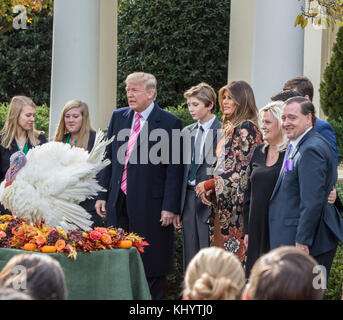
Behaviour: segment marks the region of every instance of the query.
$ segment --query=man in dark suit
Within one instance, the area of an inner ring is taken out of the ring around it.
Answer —
[[[108,131],[108,139],[115,135],[115,140],[107,149],[107,156],[112,163],[101,172],[100,183],[107,191],[99,193],[96,205],[97,213],[101,216],[107,216],[107,224],[122,228],[128,232],[134,232],[144,237],[149,244],[142,256],[143,261],[152,299],[163,299],[165,290],[166,276],[172,269],[173,265],[174,220],[180,209],[180,200],[183,170],[180,159],[173,159],[173,151],[179,152],[177,141],[172,141],[173,130],[180,133],[183,124],[180,119],[168,112],[161,109],[155,101],[157,92],[156,88],[157,84],[154,75],[138,72],[129,75],[126,79],[126,90],[129,107],[117,109],[113,112]]]
[[[283,86],[283,90],[293,90],[297,92],[302,96],[308,99],[312,102],[314,91],[312,82],[308,78],[304,76],[299,76],[294,78],[287,81]],[[329,143],[334,153],[336,164],[337,167],[338,163],[338,153],[336,137],[335,133],[330,123],[326,121],[316,118],[316,124],[314,128],[317,132],[321,134]]]
[[[221,123],[212,112],[215,107],[216,101],[216,94],[212,87],[205,83],[200,83],[186,91],[184,95],[187,100],[188,109],[192,117],[196,122],[186,127],[182,130],[182,134],[184,143],[184,157],[185,161],[181,200],[181,217],[183,229],[183,269],[186,271],[187,266],[195,254],[201,249],[209,246],[209,228],[207,223],[209,215],[208,207],[202,203],[201,199],[196,196],[195,187],[198,183],[209,179],[209,172],[215,159],[215,151],[217,144],[217,130],[221,128]]]
[[[336,250],[338,240],[343,241],[343,221],[334,205],[327,203],[328,196],[337,179],[337,172],[333,152],[326,139],[316,132],[314,128],[316,119],[314,106],[308,99],[301,97],[292,97],[285,102],[282,113],[282,126],[290,142],[285,154],[284,163],[270,201],[269,212],[270,244],[272,249],[284,245],[294,245],[308,253],[316,259],[319,265],[325,266],[328,278],[330,269]]]

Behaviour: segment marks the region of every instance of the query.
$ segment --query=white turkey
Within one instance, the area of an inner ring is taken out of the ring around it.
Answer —
[[[107,159],[104,159],[106,146],[114,140],[104,140],[104,133],[98,129],[93,149],[90,153],[83,149],[60,142],[49,142],[29,150],[27,155],[19,151],[13,154],[10,159],[10,166],[0,186],[0,202],[17,217],[32,223],[36,222],[40,223],[43,218],[48,226],[59,227],[66,231],[78,228],[89,230],[93,222],[89,219],[91,215],[82,208],[79,203],[103,190],[96,180],[97,173],[111,162]]]

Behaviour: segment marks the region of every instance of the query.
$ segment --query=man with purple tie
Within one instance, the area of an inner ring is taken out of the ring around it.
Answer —
[[[314,130],[316,120],[314,107],[310,100],[303,97],[294,97],[289,99],[284,103],[282,113],[282,126],[290,142],[279,177],[270,200],[269,211],[270,249],[285,245],[294,245],[314,257],[318,263],[326,268],[328,278],[333,259],[336,251],[338,240],[343,241],[343,221],[336,207],[327,201],[329,194],[337,179],[337,171],[333,152],[327,140]]]

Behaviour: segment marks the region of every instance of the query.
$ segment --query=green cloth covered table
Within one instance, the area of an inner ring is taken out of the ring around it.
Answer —
[[[120,300],[147,300],[151,298],[141,258],[136,248],[133,247],[129,249],[119,249],[95,251],[91,253],[86,253],[78,252],[76,261],[60,253],[51,253],[29,252],[24,250],[0,248],[0,269],[2,269],[12,256],[22,253],[47,254],[59,261],[64,271],[68,295],[68,299],[73,300],[103,300],[107,299]]]

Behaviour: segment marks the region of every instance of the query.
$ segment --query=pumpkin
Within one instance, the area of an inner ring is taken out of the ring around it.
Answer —
[[[132,241],[130,240],[121,240],[119,243],[119,247],[122,248],[131,248],[132,246]]]
[[[41,252],[48,253],[52,253],[56,252],[57,248],[54,246],[45,245],[41,248]]]
[[[35,251],[37,249],[37,245],[34,243],[26,243],[24,246],[24,250],[29,251]]]

